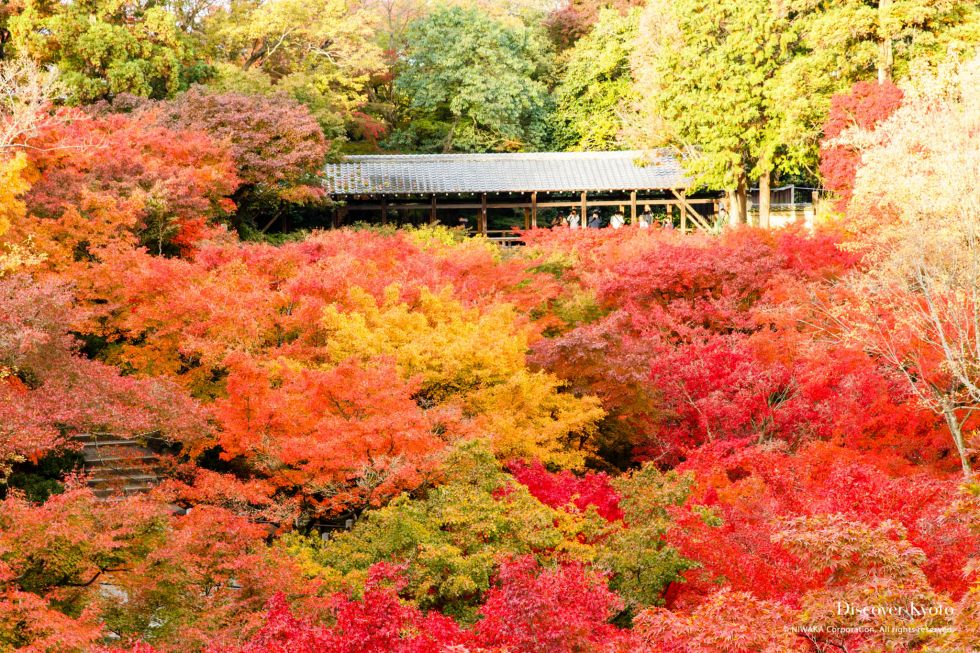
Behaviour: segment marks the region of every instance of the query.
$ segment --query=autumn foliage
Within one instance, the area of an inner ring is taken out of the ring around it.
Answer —
[[[322,200],[317,174],[329,147],[312,114],[289,99],[195,90],[171,100],[50,110],[44,123],[0,159],[0,378],[0,651],[277,653],[294,652],[514,653],[957,652],[977,647],[980,618],[978,487],[969,469],[976,463],[974,313],[969,271],[970,217],[964,212],[913,261],[907,211],[892,210],[887,225],[861,219],[766,231],[747,227],[700,235],[660,229],[533,229],[510,251],[440,226],[319,230],[278,241],[248,239],[240,224],[242,201],[259,215]],[[855,129],[877,136],[860,156],[828,140],[825,174],[845,196],[858,166],[856,200],[867,202],[888,161],[902,160],[931,180],[955,172],[902,126],[917,120],[974,120],[966,84],[934,104],[891,88],[860,86],[834,103],[828,137]],[[83,440],[94,436],[134,441],[151,453],[148,469],[114,460],[114,472],[151,480],[145,492],[103,493]],[[869,613],[863,606],[929,605],[929,614]],[[958,357],[940,345],[935,329],[958,336]],[[947,151],[974,162],[975,132],[971,143]],[[974,193],[966,167],[960,188]]]
[[[157,254],[175,252],[187,248],[211,233],[215,222],[235,208],[229,197],[240,184],[230,153],[202,131],[172,130],[156,125],[150,116],[108,115],[96,118],[77,111],[65,111],[60,120],[32,142],[28,179],[32,186],[24,197],[31,216],[14,231],[34,237],[38,248],[48,255],[48,265],[66,266],[77,261],[97,258],[106,250],[142,245]]]
[[[832,98],[830,112],[824,126],[825,143],[820,150],[820,171],[826,187],[839,195],[838,206],[845,207],[852,195],[856,172],[860,164],[860,153],[848,145],[835,142],[846,130],[854,128],[865,130],[872,130],[895,111],[902,102],[903,92],[894,83],[856,82],[847,94],[836,95]]]

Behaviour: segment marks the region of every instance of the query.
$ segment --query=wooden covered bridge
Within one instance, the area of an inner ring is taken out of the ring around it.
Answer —
[[[613,152],[574,152],[475,154],[375,155],[350,156],[340,163],[327,165],[325,173],[327,192],[337,203],[332,218],[334,226],[355,222],[417,224],[438,222],[450,226],[465,225],[471,232],[502,240],[512,239],[513,229],[549,226],[555,213],[574,209],[584,216],[595,210],[608,213],[621,208],[629,224],[636,224],[638,212],[648,207],[661,220],[668,220],[681,230],[708,229],[716,223],[721,201],[715,196],[688,195],[692,184],[674,155],[665,151],[617,151]]]

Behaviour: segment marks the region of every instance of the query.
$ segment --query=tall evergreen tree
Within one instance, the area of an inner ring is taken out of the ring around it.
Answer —
[[[629,62],[639,23],[639,10],[632,10],[624,16],[614,9],[603,9],[592,31],[577,42],[567,53],[560,82],[556,90],[555,143],[559,149],[602,150],[617,147],[622,126],[621,114],[625,105],[633,102],[634,92]]]
[[[934,59],[944,57],[948,50],[975,47],[980,39],[980,6],[973,0],[794,0],[790,4],[792,11],[808,16],[804,22],[803,35],[811,51],[806,62],[811,73],[831,74],[846,86],[853,82],[870,79],[875,74],[880,84],[907,72],[909,61],[918,58]]]
[[[651,50],[639,53],[634,65],[643,93],[650,97],[646,111],[656,123],[656,136],[680,146],[686,152],[685,165],[698,184],[729,190],[732,220],[745,221],[749,180],[759,179],[761,188],[767,189],[771,173],[785,160],[789,163],[795,124],[777,101],[785,87],[781,68],[791,61],[798,39],[789,13],[775,11],[769,0],[663,0],[649,4],[641,25],[641,39]],[[764,210],[761,220],[768,220]]]
[[[396,90],[407,96],[410,123],[393,136],[392,144],[402,148],[441,151],[481,151],[535,149],[544,145],[547,138],[547,121],[550,99],[545,81],[550,65],[550,51],[546,38],[540,30],[524,27],[509,27],[479,10],[454,7],[436,11],[412,25],[407,41],[409,45],[403,59],[403,67],[396,81]]]
[[[205,73],[187,37],[177,26],[174,16],[162,1],[139,2],[132,0],[80,0],[73,2],[52,3],[41,0],[27,0],[22,11],[8,21],[13,44],[17,52],[44,64],[58,66],[72,102],[85,103],[123,93],[156,98],[170,97]]]

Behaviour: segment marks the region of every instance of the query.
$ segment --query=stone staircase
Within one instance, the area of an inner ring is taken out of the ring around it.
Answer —
[[[85,469],[90,475],[89,484],[98,498],[108,499],[114,496],[146,493],[160,481],[158,474],[160,459],[159,455],[139,441],[106,435],[88,435],[76,436],[77,441],[81,443]]]

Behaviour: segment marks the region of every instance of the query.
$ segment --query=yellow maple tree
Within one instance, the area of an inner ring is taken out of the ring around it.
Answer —
[[[421,378],[420,401],[458,407],[490,439],[499,458],[536,458],[559,467],[576,468],[583,466],[598,422],[605,414],[597,397],[579,397],[563,391],[563,383],[551,374],[530,371],[525,360],[530,327],[521,323],[513,307],[497,303],[486,309],[470,308],[454,298],[450,288],[435,293],[423,287],[416,302],[402,302],[400,288],[392,284],[380,301],[357,287],[350,292],[349,311],[333,305],[325,309],[322,322],[329,339],[328,349],[334,365],[353,358],[363,363],[388,358],[404,378]]]

